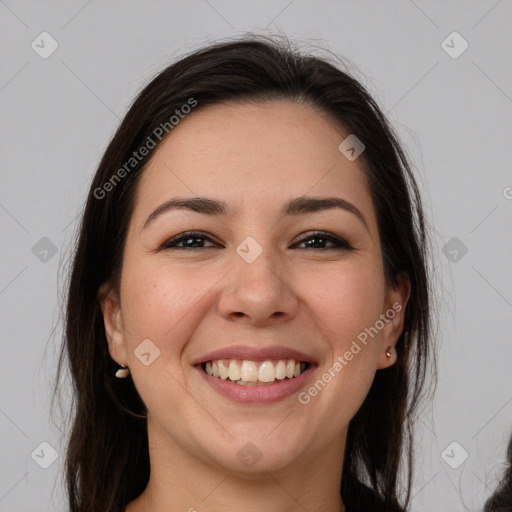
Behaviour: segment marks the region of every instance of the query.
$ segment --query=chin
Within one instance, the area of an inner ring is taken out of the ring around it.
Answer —
[[[276,471],[284,468],[293,463],[304,449],[304,443],[297,438],[291,438],[287,432],[278,433],[276,429],[273,433],[271,429],[276,427],[275,421],[272,428],[263,428],[258,431],[241,433],[240,435],[235,435],[217,443],[214,439],[209,439],[203,452],[206,453],[221,466],[227,470],[250,476],[256,476],[261,473]],[[217,450],[212,450],[212,446],[216,446]]]

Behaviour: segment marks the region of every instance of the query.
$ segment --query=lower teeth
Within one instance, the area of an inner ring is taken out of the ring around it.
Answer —
[[[257,382],[251,381],[245,381],[241,380],[233,381],[229,380],[229,382],[233,382],[240,385],[245,386],[258,386],[271,385],[276,383],[277,382],[281,382],[285,380],[291,380],[288,378],[284,378],[286,379],[277,380],[270,382],[265,382],[255,381]]]

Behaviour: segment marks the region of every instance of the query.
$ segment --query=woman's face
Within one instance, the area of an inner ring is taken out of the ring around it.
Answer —
[[[365,400],[376,371],[395,363],[386,357],[386,347],[395,344],[401,331],[409,285],[386,291],[376,217],[359,159],[351,161],[337,148],[347,135],[313,108],[281,100],[256,106],[224,105],[209,106],[185,118],[155,151],[139,183],[125,247],[119,298],[113,292],[102,302],[110,353],[118,363],[128,365],[137,390],[147,407],[150,441],[185,461],[188,456],[238,472],[256,472],[303,466],[322,456],[342,455],[348,423]],[[168,202],[175,199],[205,198],[194,207],[161,207]],[[339,198],[341,207],[306,201],[312,199]],[[172,244],[169,240],[192,230],[205,234],[188,235]],[[249,385],[236,384],[241,375]],[[302,375],[292,378],[305,362]],[[219,372],[219,378],[205,372]]]

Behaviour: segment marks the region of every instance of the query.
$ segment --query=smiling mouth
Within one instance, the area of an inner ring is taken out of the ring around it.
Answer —
[[[261,386],[270,385],[296,378],[306,371],[310,368],[310,363],[289,359],[272,360],[260,361],[225,359],[221,359],[206,362],[201,364],[203,371],[207,374],[220,380],[230,381],[237,384],[245,386]]]

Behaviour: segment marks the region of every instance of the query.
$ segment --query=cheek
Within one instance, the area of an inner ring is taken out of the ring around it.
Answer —
[[[121,290],[123,319],[125,323],[125,340],[131,355],[131,373],[137,389],[144,402],[150,411],[164,410],[170,407],[174,410],[180,409],[183,397],[182,390],[185,383],[185,369],[182,365],[182,353],[202,317],[201,310],[206,293],[217,282],[202,274],[184,269],[172,269],[167,265],[148,265],[143,261],[134,262],[132,266],[128,259],[123,273]],[[142,353],[141,347],[145,347],[144,352],[150,352],[148,365],[137,355]],[[150,339],[153,344],[141,345],[142,340]]]
[[[123,272],[122,291],[122,310],[130,340],[130,345],[136,343],[138,339],[151,338],[163,352],[175,352],[182,349],[188,337],[187,325],[191,325],[201,309],[201,300],[216,282],[188,269],[175,270],[163,265],[157,266],[145,266],[142,261],[140,264],[126,267],[126,273]]]
[[[309,289],[309,305],[319,319],[314,322],[323,330],[329,353],[320,367],[316,378],[299,398],[301,404],[319,412],[310,414],[318,417],[318,428],[322,430],[326,438],[335,438],[339,433],[340,427],[349,423],[363,403],[371,387],[376,371],[375,362],[378,352],[375,337],[366,343],[359,341],[358,336],[375,323],[381,312],[383,289],[381,278],[372,270],[360,268],[323,274],[322,280],[309,278],[303,282],[304,290]]]
[[[316,322],[321,327],[330,346],[331,357],[325,361],[319,371],[318,378],[302,397],[303,401],[320,410],[329,411],[329,416],[322,427],[335,436],[340,426],[347,424],[361,406],[373,382],[375,371],[376,338],[370,339],[366,344],[358,340],[358,336],[377,321],[381,312],[384,294],[384,279],[375,266],[359,261],[330,270],[320,270],[316,273],[303,276],[301,286],[309,298],[308,304],[321,321]]]
[[[319,268],[314,272],[309,272],[297,277],[297,282],[306,303],[322,321],[327,336],[332,343],[343,344],[353,339],[366,328],[374,324],[381,312],[384,290],[383,277],[376,270],[374,266],[358,263],[350,264],[340,265],[335,268]]]

